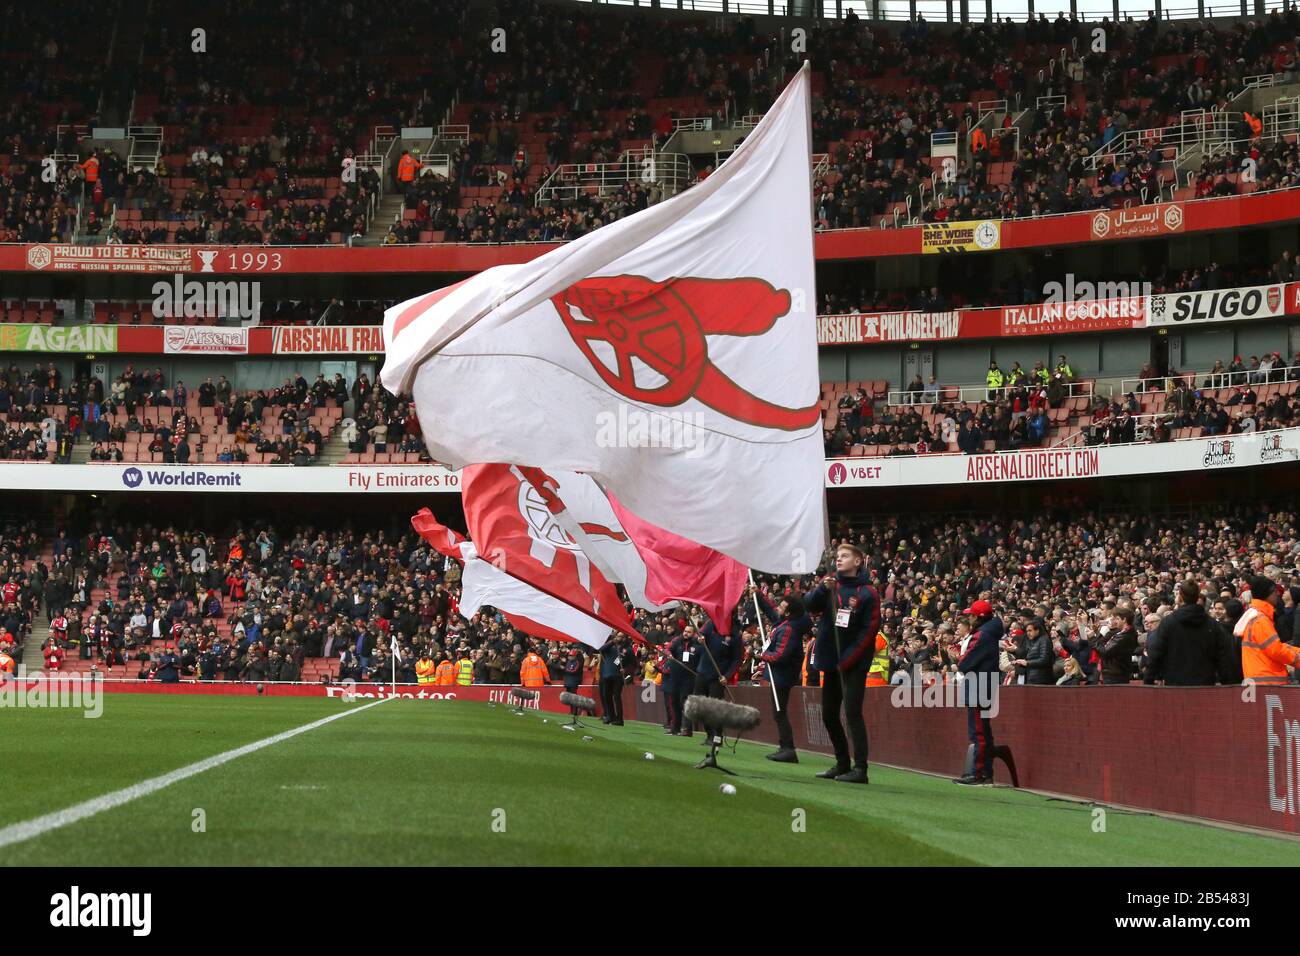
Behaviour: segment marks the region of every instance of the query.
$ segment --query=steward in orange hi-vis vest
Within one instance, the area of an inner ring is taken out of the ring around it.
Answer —
[[[1259,683],[1284,684],[1289,682],[1287,667],[1300,668],[1300,650],[1280,640],[1274,622],[1277,598],[1276,587],[1268,577],[1256,576],[1249,581],[1252,598],[1249,607],[1236,624],[1234,634],[1242,639],[1242,679]]]
[[[520,668],[520,678],[524,687],[540,687],[549,682],[549,673],[545,663],[541,657],[534,652],[530,652],[524,659]]]

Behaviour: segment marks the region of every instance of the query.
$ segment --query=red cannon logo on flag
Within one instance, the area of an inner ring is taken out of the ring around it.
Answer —
[[[821,411],[818,404],[796,409],[775,405],[745,390],[709,361],[707,335],[762,335],[790,310],[790,293],[756,277],[720,280],[675,278],[657,282],[636,275],[594,277],[577,282],[551,300],[578,348],[609,387],[630,400],[664,407],[677,406],[692,398],[734,419],[755,425],[790,431],[804,429],[820,421]],[[615,368],[608,366],[593,346],[604,342],[603,353],[613,355]]]

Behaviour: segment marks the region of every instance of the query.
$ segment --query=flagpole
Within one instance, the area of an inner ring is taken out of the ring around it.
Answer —
[[[390,656],[392,660],[392,664],[391,671],[392,675],[390,696],[396,696],[397,660],[397,643],[395,637],[390,637]]]
[[[752,569],[748,569],[748,576],[760,631],[764,645],[762,653],[766,653],[768,649],[768,640],[766,631],[763,621],[763,614],[759,602],[752,573]],[[767,665],[769,680],[777,713],[781,711],[773,676],[771,662]]]

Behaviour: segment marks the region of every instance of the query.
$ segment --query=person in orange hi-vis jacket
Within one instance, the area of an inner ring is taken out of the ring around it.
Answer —
[[[455,683],[456,675],[456,667],[448,658],[443,657],[438,664],[435,671],[435,678],[434,683],[437,685],[451,685]]]
[[[1277,588],[1269,577],[1258,575],[1250,578],[1249,585],[1252,599],[1249,607],[1234,627],[1234,634],[1241,638],[1243,680],[1257,683],[1286,684],[1289,680],[1287,668],[1300,668],[1300,649],[1280,641],[1274,621],[1278,600]]]
[[[99,162],[97,151],[95,149],[85,162],[79,164],[79,168],[83,170],[86,183],[92,186],[98,182]]]
[[[433,684],[435,680],[436,666],[426,650],[417,662],[415,668],[418,684]]]
[[[416,176],[417,170],[424,165],[410,155],[409,151],[404,150],[398,164],[398,181],[407,185],[412,184]]]
[[[527,688],[535,688],[540,687],[549,682],[549,673],[545,662],[534,650],[530,650],[521,665],[520,670],[521,683]]]

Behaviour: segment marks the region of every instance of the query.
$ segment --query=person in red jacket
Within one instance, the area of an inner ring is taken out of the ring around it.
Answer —
[[[60,669],[64,654],[63,650],[55,640],[52,638],[47,642],[43,652],[46,670],[52,673],[57,673]]]

